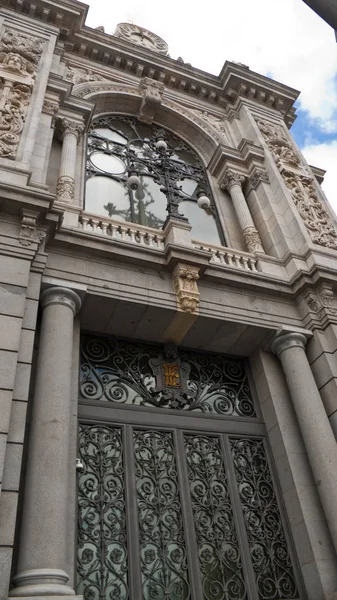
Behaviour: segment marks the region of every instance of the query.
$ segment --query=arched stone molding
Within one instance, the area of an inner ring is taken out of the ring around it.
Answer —
[[[154,122],[177,135],[194,149],[206,167],[214,154],[220,143],[226,143],[225,137],[213,126],[203,118],[198,116],[190,109],[170,100],[163,99],[155,114]],[[79,84],[73,87],[73,95],[96,103],[94,117],[104,114],[123,114],[138,117],[142,96],[138,88],[130,85],[105,81],[92,81]]]

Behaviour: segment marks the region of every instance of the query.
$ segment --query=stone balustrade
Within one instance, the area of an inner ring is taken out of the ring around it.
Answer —
[[[108,237],[113,240],[126,242],[140,245],[159,250],[163,250],[165,238],[164,234],[153,229],[131,223],[123,222],[106,218],[100,218],[95,215],[91,215],[87,213],[79,216],[79,226],[84,232],[99,234]]]
[[[211,253],[211,264],[216,264],[252,272],[258,272],[257,264],[257,260],[249,254],[244,252],[240,252],[220,246],[205,244],[198,241],[192,241],[195,248],[208,251]]]

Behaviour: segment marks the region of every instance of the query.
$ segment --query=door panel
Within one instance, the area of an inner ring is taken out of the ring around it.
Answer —
[[[252,437],[157,427],[100,425],[81,423],[79,437],[79,452],[85,467],[79,479],[78,566],[78,592],[83,593],[86,600],[129,600],[267,600],[295,599],[299,596],[283,525],[274,490],[263,439],[259,437]],[[129,581],[139,581],[130,596]],[[133,539],[132,547],[127,548],[127,539]],[[127,564],[130,554],[135,558]]]

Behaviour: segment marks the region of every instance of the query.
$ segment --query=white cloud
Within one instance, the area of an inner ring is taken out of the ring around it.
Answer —
[[[168,42],[172,58],[181,56],[194,66],[211,73],[218,74],[225,60],[236,60],[249,65],[251,69],[264,74],[269,73],[276,79],[303,92],[300,98],[301,108],[306,109],[313,118],[333,123],[333,114],[337,105],[337,86],[335,78],[337,71],[337,46],[333,30],[301,0],[242,0],[208,0],[207,5],[190,0],[174,0],[159,4],[157,0],[127,0],[111,3],[106,0],[86,0],[90,6],[87,24],[91,26],[105,25],[107,32],[113,33],[118,22],[130,20],[157,33]]]
[[[327,173],[326,173],[322,187],[326,195],[328,200],[337,215],[337,178],[336,174],[337,156],[337,140],[335,140],[330,142],[317,144],[307,145],[301,150],[309,164],[326,169]]]
[[[124,0],[120,3],[106,0],[86,0],[90,6],[87,25],[94,27],[104,24],[106,31],[112,33],[119,22],[132,21],[158,34],[168,43],[171,57],[182,56],[185,61],[209,73],[218,74],[226,59],[248,64],[252,70],[269,75],[281,82],[301,91],[300,107],[307,112],[306,121],[309,125],[306,134],[306,145],[304,153],[311,164],[327,169],[326,181],[324,185],[327,195],[337,212],[337,140],[326,144],[316,144],[314,134],[318,127],[324,133],[337,133],[337,46],[333,30],[301,0],[226,0],[208,0],[206,4],[192,0],[172,0],[162,4],[155,0]],[[311,119],[313,132],[310,127]]]

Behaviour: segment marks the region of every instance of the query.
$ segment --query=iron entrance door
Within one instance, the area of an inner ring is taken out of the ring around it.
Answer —
[[[280,510],[264,437],[264,427],[256,416],[242,419],[234,415],[228,417],[182,409],[122,403],[84,397],[83,389],[94,383],[93,372],[86,362],[82,371],[84,382],[80,407],[79,454],[84,464],[84,471],[79,475],[78,544],[78,593],[82,593],[86,600],[273,600],[299,598],[299,584],[294,573],[292,552]],[[131,386],[131,394],[135,399],[135,387],[129,379],[129,367],[124,381],[106,378],[107,368],[100,363],[95,372],[103,382],[111,384],[109,394],[118,398]],[[177,361],[167,371],[171,377],[180,377],[182,364]]]

